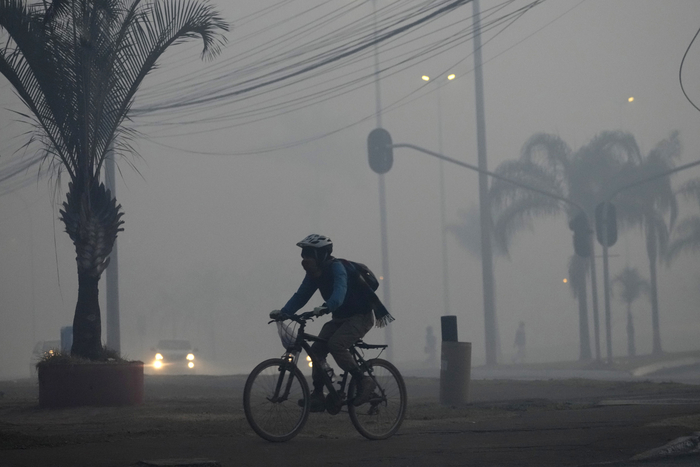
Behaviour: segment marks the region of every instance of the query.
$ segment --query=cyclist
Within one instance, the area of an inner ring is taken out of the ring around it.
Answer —
[[[354,280],[348,280],[348,272],[343,264],[332,256],[333,244],[330,238],[322,235],[312,234],[296,244],[301,248],[302,266],[306,272],[304,279],[296,292],[281,310],[273,310],[270,314],[270,318],[275,319],[294,314],[308,302],[318,289],[325,301],[323,306],[314,308],[314,315],[319,316],[328,312],[332,313],[332,319],[323,326],[318,337],[324,340],[314,342],[311,347],[314,354],[323,364],[314,366],[312,374],[313,390],[310,396],[310,411],[315,412],[324,412],[325,408],[324,386],[322,376],[323,367],[327,367],[325,360],[329,352],[341,368],[349,372],[355,380],[359,382],[358,394],[353,403],[356,407],[365,403],[371,398],[376,385],[369,376],[364,376],[348,350],[354,342],[361,338],[372,328],[374,320],[372,305],[367,295]]]

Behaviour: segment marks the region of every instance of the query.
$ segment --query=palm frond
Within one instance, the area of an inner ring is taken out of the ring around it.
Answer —
[[[515,199],[506,206],[500,210],[494,220],[494,225],[493,232],[495,240],[501,249],[508,255],[509,245],[512,239],[518,231],[526,229],[530,230],[534,230],[534,219],[539,217],[552,216],[560,213],[562,208],[558,201],[538,194],[529,194]]]
[[[562,173],[568,172],[572,153],[571,148],[559,137],[555,135],[543,133],[537,133],[528,139],[521,150],[521,154],[520,159],[537,165],[549,167],[552,171]]]
[[[648,280],[642,277],[638,270],[627,265],[621,272],[614,276],[611,282],[612,285],[617,285],[620,291],[620,299],[627,304],[631,304],[643,294],[648,294],[651,286]]]
[[[666,261],[668,265],[684,252],[694,252],[700,249],[700,216],[692,216],[682,220],[678,223],[674,232],[675,238],[670,243],[666,252]]]
[[[700,178],[694,178],[682,184],[678,189],[677,194],[689,200],[695,200],[700,206]]]

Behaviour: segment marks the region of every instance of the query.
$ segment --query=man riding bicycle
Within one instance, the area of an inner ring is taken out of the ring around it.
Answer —
[[[332,319],[323,326],[318,337],[323,340],[312,343],[311,350],[323,365],[315,365],[312,372],[313,390],[310,396],[310,411],[315,412],[325,412],[325,400],[322,373],[326,358],[329,352],[342,369],[349,372],[359,384],[358,394],[353,403],[356,407],[366,403],[371,397],[376,385],[370,377],[363,375],[348,349],[371,329],[374,323],[373,306],[370,298],[358,280],[349,279],[348,271],[342,262],[331,256],[333,245],[331,239],[325,236],[312,234],[296,244],[301,248],[302,265],[306,274],[298,290],[281,310],[275,310],[270,313],[270,318],[279,319],[287,315],[293,315],[307,303],[318,289],[325,301],[323,306],[314,308],[314,315],[319,316],[328,312],[332,313]]]

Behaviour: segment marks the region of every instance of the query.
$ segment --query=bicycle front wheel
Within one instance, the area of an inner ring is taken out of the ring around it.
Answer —
[[[348,406],[348,410],[351,421],[360,434],[371,440],[377,440],[386,439],[393,435],[400,427],[405,416],[407,404],[407,397],[405,384],[401,375],[396,367],[389,362],[382,359],[373,359],[366,362],[370,368],[377,385],[370,401],[356,408],[351,402]],[[352,379],[348,392],[350,401],[357,393],[357,381]]]
[[[296,435],[302,429],[308,418],[309,410],[309,390],[307,381],[301,372],[297,367],[282,359],[269,359],[259,364],[250,374],[245,385],[243,397],[245,416],[250,425],[257,434],[268,441],[277,442],[287,441]]]

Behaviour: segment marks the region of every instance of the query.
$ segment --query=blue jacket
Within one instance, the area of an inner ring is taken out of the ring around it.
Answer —
[[[283,314],[294,314],[308,302],[318,289],[325,301],[325,305],[332,314],[333,318],[346,318],[358,314],[363,314],[372,311],[372,307],[363,290],[355,284],[354,280],[349,280],[347,270],[339,260],[333,259],[325,264],[319,277],[313,277],[307,273],[298,290],[281,310]]]

